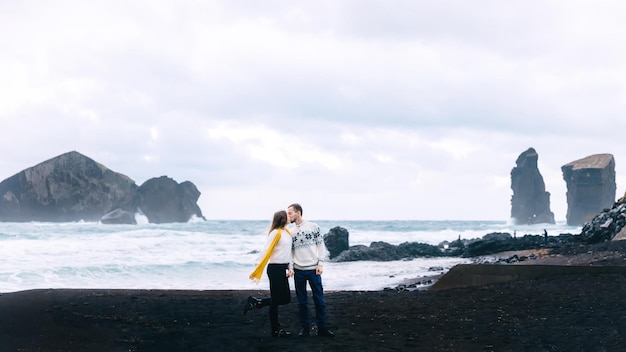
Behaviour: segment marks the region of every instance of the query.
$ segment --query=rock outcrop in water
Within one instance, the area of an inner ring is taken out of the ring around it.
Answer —
[[[349,249],[349,232],[344,228],[337,226],[330,229],[329,233],[325,234],[323,237],[326,247],[329,252],[330,260],[336,257],[342,252]]]
[[[555,248],[568,243],[575,243],[580,242],[580,235],[562,234],[555,236],[548,236],[547,231],[542,234],[529,234],[519,237],[506,233],[495,232],[486,234],[482,238],[468,239],[458,239],[451,242],[445,241],[437,245],[414,242],[406,242],[396,245],[381,241],[372,242],[369,246],[361,245],[350,246],[335,256],[331,256],[333,262],[344,262],[365,260],[370,261],[384,261],[403,260],[417,258],[452,257],[462,257],[469,258],[508,251],[515,251],[550,247]],[[326,246],[332,247],[331,237],[328,233],[324,238]],[[346,229],[337,227],[347,239],[349,234]]]
[[[202,212],[196,202],[201,194],[194,184],[188,181],[179,184],[174,180],[165,176],[160,176],[162,177],[149,179],[138,188],[138,206],[148,219],[150,223],[159,223],[186,222],[194,215],[202,218]]]
[[[0,221],[26,222],[31,221],[56,222],[85,221],[98,221],[102,219],[104,223],[134,223],[134,214],[139,211],[143,212],[150,222],[187,222],[193,215],[202,218],[201,210],[196,203],[201,192],[190,182],[184,182],[179,185],[173,180],[163,177],[148,180],[140,187],[129,177],[113,171],[76,151],[72,151],[53,158],[18,173],[0,182]]]
[[[389,261],[422,257],[436,257],[449,256],[437,246],[423,243],[411,242],[406,242],[398,245],[394,245],[380,241],[370,243],[370,246],[359,245],[351,246],[349,249],[342,252],[332,260],[339,262],[366,260],[371,261]]]
[[[114,210],[106,214],[101,218],[100,222],[104,224],[137,224],[134,213],[117,208]]]
[[[590,220],[605,208],[609,208],[615,202],[616,192],[615,169],[615,163],[613,155],[609,154],[596,154],[569,163],[562,166],[562,173],[567,185],[567,200],[568,206],[566,218],[568,225],[581,225]]]
[[[550,208],[550,193],[546,191],[544,180],[538,169],[538,154],[533,148],[529,148],[519,156],[516,162],[517,166],[512,169],[511,174],[511,187],[513,191],[513,195],[511,201],[511,217],[515,224],[522,224],[555,223],[554,215]]]

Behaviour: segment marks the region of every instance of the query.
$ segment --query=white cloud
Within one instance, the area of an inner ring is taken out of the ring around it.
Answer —
[[[261,160],[277,167],[296,168],[303,164],[315,164],[333,171],[341,168],[341,160],[331,153],[319,150],[315,145],[310,143],[303,137],[284,131],[272,129],[262,125],[247,125],[231,124],[225,123],[208,129],[208,138],[218,140],[224,137],[236,146],[242,148],[255,159]]]
[[[539,164],[557,219],[565,219],[565,186],[560,169],[563,164],[597,152],[615,154],[619,196],[623,193],[624,140],[626,100],[626,45],[622,39],[626,6],[617,1],[552,3],[532,1],[514,3],[397,1],[393,3],[352,1],[269,1],[262,4],[216,1],[93,1],[88,4],[70,0],[56,3],[30,0],[0,4],[0,119],[3,129],[0,147],[7,152],[0,161],[0,180],[65,151],[76,150],[140,182],[163,175],[194,182],[203,194],[200,201],[207,218],[265,218],[279,206],[299,200],[316,218],[507,219],[510,211],[510,173],[519,154],[531,146],[540,154]]]
[[[457,159],[466,158],[480,149],[477,147],[478,141],[471,142],[466,140],[459,139],[453,138],[444,138],[431,143],[432,147],[442,150],[450,154]]]

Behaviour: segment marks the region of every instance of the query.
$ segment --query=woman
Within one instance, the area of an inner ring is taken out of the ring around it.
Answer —
[[[292,251],[292,239],[290,231],[286,227],[288,221],[288,217],[286,211],[279,211],[274,214],[264,249],[260,254],[259,263],[256,268],[250,276],[250,279],[258,283],[261,277],[264,268],[267,263],[267,273],[270,283],[270,297],[261,299],[249,296],[245,305],[243,313],[246,314],[250,309],[269,306],[269,315],[272,331],[271,335],[274,337],[287,337],[291,334],[283,329],[278,322],[278,306],[288,304],[291,298],[291,293],[288,280],[293,274]]]

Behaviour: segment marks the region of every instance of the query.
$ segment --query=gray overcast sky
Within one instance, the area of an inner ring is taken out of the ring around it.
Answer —
[[[165,174],[179,182],[190,180],[203,192],[198,203],[208,219],[270,219],[273,212],[297,201],[303,204],[305,219],[339,219],[508,220],[510,213],[510,173],[519,154],[533,146],[539,154],[539,167],[551,196],[551,208],[558,220],[566,219],[566,186],[560,166],[595,153],[611,153],[616,157],[617,198],[626,190],[625,166],[626,96],[626,3],[619,1],[261,1],[14,1],[0,1],[0,122],[2,126],[0,180],[73,149],[140,183]]]

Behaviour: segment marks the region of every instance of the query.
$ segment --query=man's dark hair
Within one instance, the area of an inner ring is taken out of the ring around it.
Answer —
[[[297,211],[301,213],[302,216],[303,214],[303,210],[300,204],[296,203],[294,203],[289,206],[290,207],[291,207],[295,209]]]

